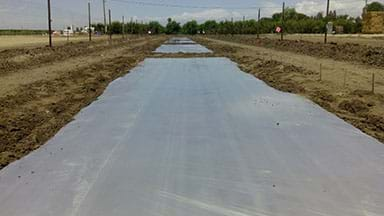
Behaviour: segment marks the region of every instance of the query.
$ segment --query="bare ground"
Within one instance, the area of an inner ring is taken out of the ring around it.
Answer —
[[[49,41],[48,35],[0,35],[0,50],[7,49],[20,48],[24,48],[43,47],[48,45],[48,39]],[[80,35],[72,36],[68,39],[67,37],[58,36],[54,36],[52,39],[55,46],[59,45],[63,45],[69,42],[69,43],[80,42],[88,42],[89,39],[87,34],[83,34],[85,35]],[[95,41],[104,40],[108,38],[108,36],[93,36],[93,40]],[[115,36],[116,38],[120,36]]]
[[[384,34],[341,34],[329,35],[328,33],[328,42],[335,44],[354,44],[365,45],[375,47],[384,47]],[[324,34],[286,34],[284,38],[290,40],[296,40],[313,42],[318,43],[324,43]],[[280,34],[262,34],[261,37],[264,38],[276,39],[280,39]]]
[[[164,35],[157,37],[144,37],[127,40],[115,40],[112,44],[102,41],[92,43],[70,44],[52,49],[48,48],[27,48],[6,50],[0,53],[2,63],[8,61],[6,68],[0,68],[0,126],[0,169],[11,162],[20,158],[39,147],[55,134],[66,124],[84,107],[89,104],[99,96],[110,82],[126,73],[146,57],[152,55],[152,51],[167,39]]]
[[[252,35],[233,35],[235,36],[227,35],[211,35],[210,38],[213,38],[226,41],[239,43],[248,45],[274,49],[280,51],[290,51],[299,54],[303,54],[315,57],[326,58],[330,58],[334,60],[352,62],[356,62],[362,64],[384,68],[384,47],[371,46],[363,45],[359,43],[331,43],[325,44],[321,42],[314,42],[303,40],[281,40],[266,38],[257,39],[257,37]]]
[[[327,58],[321,58],[293,52],[278,51],[275,49],[265,48],[258,46],[252,46],[247,43],[231,42],[214,38],[199,37],[194,39],[216,52],[216,54],[228,57],[239,64],[244,71],[252,74],[264,81],[269,85],[283,91],[295,93],[305,96],[329,111],[334,113],[348,122],[352,124],[366,133],[384,142],[384,70],[368,65],[334,60]],[[376,72],[376,91],[374,95],[371,91],[371,74]],[[319,65],[321,62],[323,66],[322,71],[322,79],[320,82]],[[344,77],[345,73],[347,82],[344,85]]]

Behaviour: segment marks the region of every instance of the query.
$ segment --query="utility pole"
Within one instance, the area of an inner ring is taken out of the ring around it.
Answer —
[[[125,18],[126,17],[122,16],[122,37],[124,40],[125,36]]]
[[[107,25],[106,12],[105,3],[106,5],[106,0],[103,0],[103,7],[104,21],[104,32],[106,35],[107,31]]]
[[[231,18],[231,36],[235,35],[234,34],[234,21],[232,16]]]
[[[327,41],[328,27],[328,22],[329,10],[330,0],[327,0],[326,16],[326,25],[324,38],[324,42],[326,45]]]
[[[67,43],[69,43],[69,40],[70,34],[68,30],[67,34],[66,38],[67,36]],[[70,30],[68,27],[65,29]]]
[[[132,36],[133,32],[133,17],[131,17],[130,22],[130,33]]]
[[[281,35],[281,40],[285,39],[284,38],[285,26],[284,21],[285,23],[285,2],[283,2],[282,13],[282,20]]]
[[[257,29],[257,39],[261,38],[260,37],[260,9],[261,11],[260,7],[258,10],[258,14]]]
[[[88,12],[89,24],[88,28],[90,29],[88,29],[89,33],[89,41],[92,41],[92,36],[91,21],[91,4],[92,3],[88,2]]]
[[[49,42],[49,47],[52,47],[52,30],[51,21],[52,23],[51,14],[51,4],[50,0],[48,0],[48,26]]]
[[[245,34],[245,24],[246,26],[245,20],[246,20],[245,16],[243,16],[243,20],[241,26],[241,33],[244,34]]]
[[[109,39],[112,40],[112,30],[111,25],[112,27],[111,14],[111,9],[109,9]]]

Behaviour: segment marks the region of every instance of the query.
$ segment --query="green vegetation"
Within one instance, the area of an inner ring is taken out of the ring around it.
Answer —
[[[122,32],[122,23],[117,21],[116,21],[112,22],[112,23],[109,29],[109,32],[112,32],[114,34],[121,34]]]
[[[199,30],[199,26],[197,22],[193,20],[194,21],[190,21],[184,24],[182,28],[182,33],[187,34],[193,35],[197,34]]]
[[[23,30],[7,29],[0,29],[0,35],[39,35],[46,34],[49,32],[46,30]]]
[[[180,33],[181,29],[180,23],[178,23],[170,18],[168,18],[168,22],[165,28],[165,33],[168,34],[176,34]]]
[[[230,21],[222,21],[218,22],[214,20],[209,20],[201,24],[199,24],[193,20],[186,23],[181,27],[181,24],[169,18],[166,26],[162,27],[159,23],[141,26],[133,26],[133,33],[148,32],[139,29],[144,29],[146,30],[151,29],[148,25],[156,26],[156,31],[150,31],[154,34],[162,33],[171,34],[176,34],[180,33],[193,35],[198,33],[215,34],[257,34],[258,30],[262,34],[274,32],[277,26],[282,26],[282,20],[281,22],[282,13],[274,13],[271,18],[262,18],[259,22],[255,20],[237,21],[234,22]],[[308,16],[304,14],[296,12],[295,8],[286,8],[284,16],[285,18],[284,29],[286,33],[324,33],[326,24],[328,22],[333,22],[335,30],[337,27],[343,29],[343,33],[356,33],[361,32],[362,26],[362,21],[360,17],[354,18],[347,15],[337,15],[335,11],[331,11],[327,17],[323,16],[323,14],[319,13],[315,16]],[[117,33],[121,30],[117,29],[114,33]],[[114,23],[112,26],[114,30]]]
[[[148,26],[149,32],[150,30],[152,34],[159,34],[163,32],[164,32],[164,28],[159,22],[155,21],[150,21],[152,22],[149,22]]]
[[[154,34],[164,33],[163,27],[164,29],[164,27],[160,25],[160,23],[154,21],[147,24],[141,23],[132,22],[126,23],[124,25],[124,30],[126,34],[147,34],[149,30],[150,31]],[[110,27],[108,24],[108,33],[112,32],[114,34],[122,34],[123,29],[122,27],[122,23],[117,21],[113,21]],[[100,33],[104,33],[104,24],[100,23],[96,23],[98,24],[93,24],[92,27],[94,27],[96,32]]]
[[[327,22],[333,22],[334,26],[339,26],[343,27],[344,33],[354,33],[361,32],[361,24],[362,22],[360,17],[356,18],[350,17],[346,15],[338,16],[335,11],[331,12],[328,17],[324,17],[322,13],[319,13],[315,16],[310,17],[304,14],[299,13],[298,14],[294,8],[287,8],[285,12],[285,21],[284,28],[286,33],[325,33],[325,26]],[[282,26],[282,20],[281,22],[282,13],[276,13],[270,18],[262,18],[259,23],[255,20],[239,21],[234,22],[226,21],[218,22],[211,20],[200,25],[200,28],[208,34],[256,34],[259,28],[259,33],[274,33],[276,26]]]
[[[200,33],[211,34],[257,34],[257,32],[262,34],[274,32],[277,26],[283,27],[284,31],[287,33],[324,33],[326,28],[325,27],[327,22],[333,22],[334,30],[341,29],[343,33],[356,33],[361,32],[362,26],[362,19],[359,17],[355,18],[347,15],[337,15],[336,11],[330,11],[329,16],[324,16],[321,12],[314,16],[308,16],[298,12],[293,8],[286,8],[284,16],[285,18],[284,27],[282,24],[282,13],[275,13],[269,18],[263,18],[259,21],[254,20],[254,19],[242,21],[222,21],[218,22],[214,20],[209,20],[200,24],[193,20],[188,22],[181,26],[178,22],[169,18],[166,26],[162,26],[159,22],[140,23],[132,22],[125,24],[125,29],[126,33],[137,34],[147,34],[149,31],[153,34],[158,34],[162,33],[169,34],[179,34],[179,33],[192,35]],[[109,29],[114,34],[122,34],[122,23],[114,21]],[[368,5],[368,10],[384,10],[384,6],[379,3],[375,2]],[[93,25],[97,32],[104,32],[104,25],[99,23]]]
[[[366,11],[384,11],[384,5],[379,2],[373,2],[370,4],[368,4],[366,9],[368,10]]]

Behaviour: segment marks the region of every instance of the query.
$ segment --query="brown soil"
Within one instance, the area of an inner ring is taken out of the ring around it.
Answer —
[[[0,35],[0,50],[6,49],[21,48],[45,47],[48,43],[48,35]],[[71,43],[78,42],[88,42],[89,39],[87,34],[81,35],[72,36],[69,38],[60,36],[56,36],[52,37],[52,39],[54,46],[63,45],[69,42]],[[110,37],[106,35],[101,36],[96,36],[92,37],[93,41],[105,40]],[[119,36],[115,36],[116,38]]]
[[[213,50],[216,54],[228,57],[239,64],[243,71],[253,74],[258,78],[264,81],[269,85],[277,89],[302,95],[310,99],[329,111],[334,113],[348,122],[360,129],[364,132],[384,142],[384,99],[382,83],[379,83],[379,91],[373,95],[370,90],[370,82],[359,82],[366,78],[366,71],[375,70],[368,66],[354,65],[350,66],[351,72],[348,78],[349,83],[358,82],[359,85],[345,85],[340,79],[339,74],[333,70],[340,71],[344,68],[346,63],[332,60],[333,73],[326,73],[326,78],[319,82],[319,71],[314,69],[313,65],[318,65],[320,61],[326,61],[323,59],[315,58],[289,52],[278,52],[273,49],[263,49],[255,46],[246,46],[239,43],[230,42],[200,37],[193,39]],[[375,71],[381,75],[383,75],[384,71]],[[329,63],[330,59],[325,62]],[[362,88],[356,89],[357,86]]]
[[[67,44],[61,46],[47,47],[23,48],[12,49],[8,49],[0,51],[0,75],[3,75],[5,73],[11,73],[18,70],[23,69],[29,69],[34,66],[46,63],[51,63],[61,61],[73,57],[80,56],[89,55],[102,49],[105,50],[109,49],[113,49],[119,47],[122,40],[116,40],[111,44],[105,40],[98,40],[90,43],[81,41],[79,42],[71,42]],[[136,41],[137,38],[131,37],[125,42],[129,43],[130,39]]]
[[[342,44],[348,43],[353,44],[366,45],[376,47],[384,47],[384,34],[339,34],[331,35],[329,33],[327,39],[329,43],[333,43]],[[307,41],[314,42],[324,43],[324,34],[286,34],[283,39],[294,40],[303,40]],[[276,39],[280,39],[280,35],[278,34],[261,34],[260,37],[265,38]]]
[[[266,38],[257,39],[256,36],[238,35],[233,36],[227,35],[218,35],[214,36],[209,36],[209,37],[222,40],[241,43],[244,44],[274,49],[284,51],[288,51],[300,54],[311,55],[309,56],[331,58],[335,60],[354,62],[380,67],[384,67],[384,47],[376,47],[350,43],[333,43],[325,44],[318,42],[314,42],[302,40],[281,40]]]
[[[369,107],[374,106],[374,103],[370,104],[368,104],[361,100],[357,99],[352,99],[354,100],[344,100],[339,104],[339,108],[343,110],[347,111],[354,114],[361,113],[365,113],[369,111]]]
[[[163,36],[157,37],[144,37],[125,41],[117,40],[110,44],[103,42],[71,44],[51,49],[47,48],[17,49],[3,51],[0,55],[1,62],[9,62],[2,65],[0,71],[0,85],[8,87],[0,90],[0,169],[11,162],[20,158],[41,146],[61,128],[71,120],[75,114],[98,97],[110,82],[126,73],[146,57],[152,55],[152,51],[167,39]]]

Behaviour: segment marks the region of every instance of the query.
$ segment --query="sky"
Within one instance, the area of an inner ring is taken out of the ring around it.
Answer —
[[[282,7],[282,0],[172,0],[106,0],[106,8],[112,10],[112,20],[121,20],[123,15],[127,21],[132,20],[140,22],[146,22],[155,20],[165,24],[168,17],[175,19],[179,22],[184,23],[192,19],[202,22],[209,19],[222,20],[241,20],[245,16],[246,19],[253,19],[257,17],[257,8],[260,7],[262,17],[270,17],[273,13],[280,12]],[[0,0],[0,29],[44,29],[47,25],[47,0]],[[71,25],[78,26],[84,26],[88,24],[87,5],[91,1],[92,18],[93,22],[103,22],[102,4],[103,0],[51,0],[53,25],[53,29],[63,29],[67,26]],[[309,15],[314,15],[320,12],[325,12],[326,6],[326,0],[286,0],[286,6],[296,8],[297,11]],[[365,4],[365,0],[330,0],[330,10],[336,10],[338,14],[347,14],[353,16],[360,16],[363,8]],[[375,0],[383,3],[384,0]],[[368,0],[369,3],[374,0]]]

